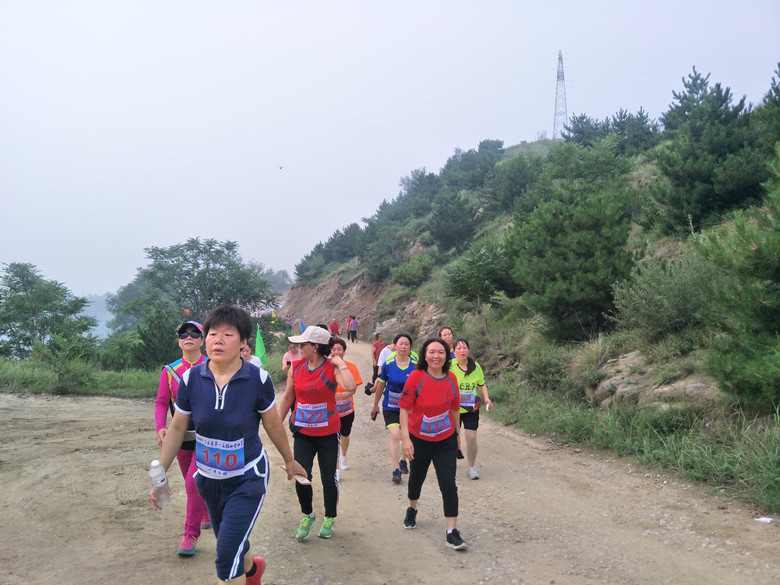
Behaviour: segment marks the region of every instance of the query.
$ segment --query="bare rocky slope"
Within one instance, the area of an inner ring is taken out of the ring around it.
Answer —
[[[375,332],[383,332],[387,338],[407,328],[409,324],[414,323],[413,332],[420,338],[426,337],[435,333],[439,317],[443,314],[444,308],[415,300],[407,302],[396,310],[392,307],[379,313],[378,303],[387,292],[391,285],[376,285],[370,282],[362,275],[345,284],[339,283],[339,276],[335,275],[313,287],[296,287],[288,293],[284,307],[280,310],[281,314],[290,314],[296,325],[300,319],[305,325],[321,323],[326,324],[335,319],[341,324],[342,332],[345,330],[347,317],[353,315],[357,317],[359,325],[358,338],[363,341],[372,341]]]
[[[346,284],[340,284],[338,274],[313,287],[304,286],[293,288],[287,295],[285,304],[279,312],[283,314],[290,314],[296,324],[300,320],[306,325],[320,323],[328,323],[335,318],[345,328],[347,316],[354,315],[358,318],[359,326],[358,337],[362,340],[370,340],[375,320],[377,303],[388,290],[388,285],[378,286],[368,282],[363,275]]]

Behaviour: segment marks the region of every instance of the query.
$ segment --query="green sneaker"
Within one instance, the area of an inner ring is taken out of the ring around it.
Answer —
[[[322,525],[318,535],[321,538],[331,538],[334,532],[334,519],[330,517],[325,517]]]
[[[309,537],[311,531],[316,517],[312,516],[304,515],[301,521],[296,534],[296,538],[299,540],[303,540]]]

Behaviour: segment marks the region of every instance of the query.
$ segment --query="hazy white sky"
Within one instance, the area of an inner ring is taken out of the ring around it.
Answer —
[[[693,66],[755,104],[761,102],[780,60],[780,1],[571,1],[525,2],[518,0],[313,1],[91,0],[0,0],[0,263],[30,262],[47,278],[64,282],[76,295],[103,294],[129,282],[146,262],[144,247],[169,246],[195,236],[238,241],[242,258],[293,273],[294,265],[320,241],[326,241],[335,230],[373,214],[382,200],[397,197],[400,179],[419,167],[437,173],[455,148],[474,149],[483,138],[502,139],[507,146],[553,133],[558,50],[564,53],[568,115],[584,113],[598,119],[643,107],[653,119],[666,110]]]

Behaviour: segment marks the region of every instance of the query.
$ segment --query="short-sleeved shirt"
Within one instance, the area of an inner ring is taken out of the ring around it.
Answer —
[[[302,359],[292,363],[295,400],[292,415],[292,424],[299,428],[302,434],[312,436],[323,436],[337,433],[340,428],[340,418],[337,412],[335,396],[338,384],[335,379],[335,368],[329,359],[325,359],[322,363],[311,371],[308,366],[308,360]]]
[[[394,351],[391,350],[389,344],[381,350],[377,359],[377,363],[380,369],[387,360],[390,355]]]
[[[261,416],[275,405],[276,400],[273,382],[266,371],[243,360],[241,367],[223,388],[219,388],[208,366],[209,362],[194,367],[184,372],[174,407],[181,413],[190,415],[196,431],[196,464],[200,473],[208,477],[219,479],[236,476],[253,467],[261,458],[264,448],[258,432]],[[228,461],[228,457],[237,458],[238,462]]]
[[[398,404],[405,384],[408,377],[414,370],[418,361],[415,356],[410,356],[410,363],[404,368],[399,367],[394,355],[382,364],[378,379],[385,383],[382,406],[382,410],[400,411]]]
[[[441,441],[451,436],[456,432],[450,411],[459,409],[460,404],[457,386],[457,379],[453,373],[449,372],[442,378],[435,378],[426,371],[422,370],[415,370],[406,381],[399,404],[400,408],[410,411],[408,424],[410,434],[420,439],[430,441]]]
[[[337,411],[340,417],[344,417],[354,412],[354,403],[353,396],[350,396],[343,400],[336,400]],[[353,363],[344,361],[349,370],[352,374],[355,381],[356,385],[360,386],[363,382],[362,378],[356,365]],[[344,388],[338,385],[336,393],[346,392]]]
[[[467,375],[465,371],[457,364],[457,360],[452,360],[450,368],[450,371],[454,373],[458,381],[459,392],[460,396],[461,413],[478,411],[481,405],[481,397],[477,394],[477,390],[481,387],[485,385],[484,374],[480,365],[475,362],[476,368]]]
[[[384,348],[388,345],[383,341],[376,341],[372,343],[372,357],[379,365],[379,357]]]

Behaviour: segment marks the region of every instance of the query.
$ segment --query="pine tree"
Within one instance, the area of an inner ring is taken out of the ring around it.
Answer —
[[[692,240],[698,251],[722,270],[726,278],[718,280],[720,286],[713,286],[712,281],[701,283],[717,303],[718,309],[711,317],[712,325],[721,332],[714,340],[706,365],[711,374],[717,379],[723,388],[747,402],[772,411],[780,405],[780,184],[776,180],[767,197],[763,208],[736,213],[732,221],[724,225],[701,233]],[[776,173],[780,177],[780,155],[775,162]]]
[[[658,165],[666,181],[652,186],[651,195],[662,211],[650,219],[664,233],[685,232],[691,224],[695,229],[717,222],[724,211],[756,204],[763,194],[761,183],[768,177],[765,156],[760,149],[757,134],[750,126],[750,108],[746,106],[744,97],[734,105],[731,91],[717,83],[711,87],[709,83],[709,75],[703,76],[694,69],[687,80],[683,80],[685,91],[672,93],[676,101],[661,118],[667,135],[672,140],[658,152]]]

